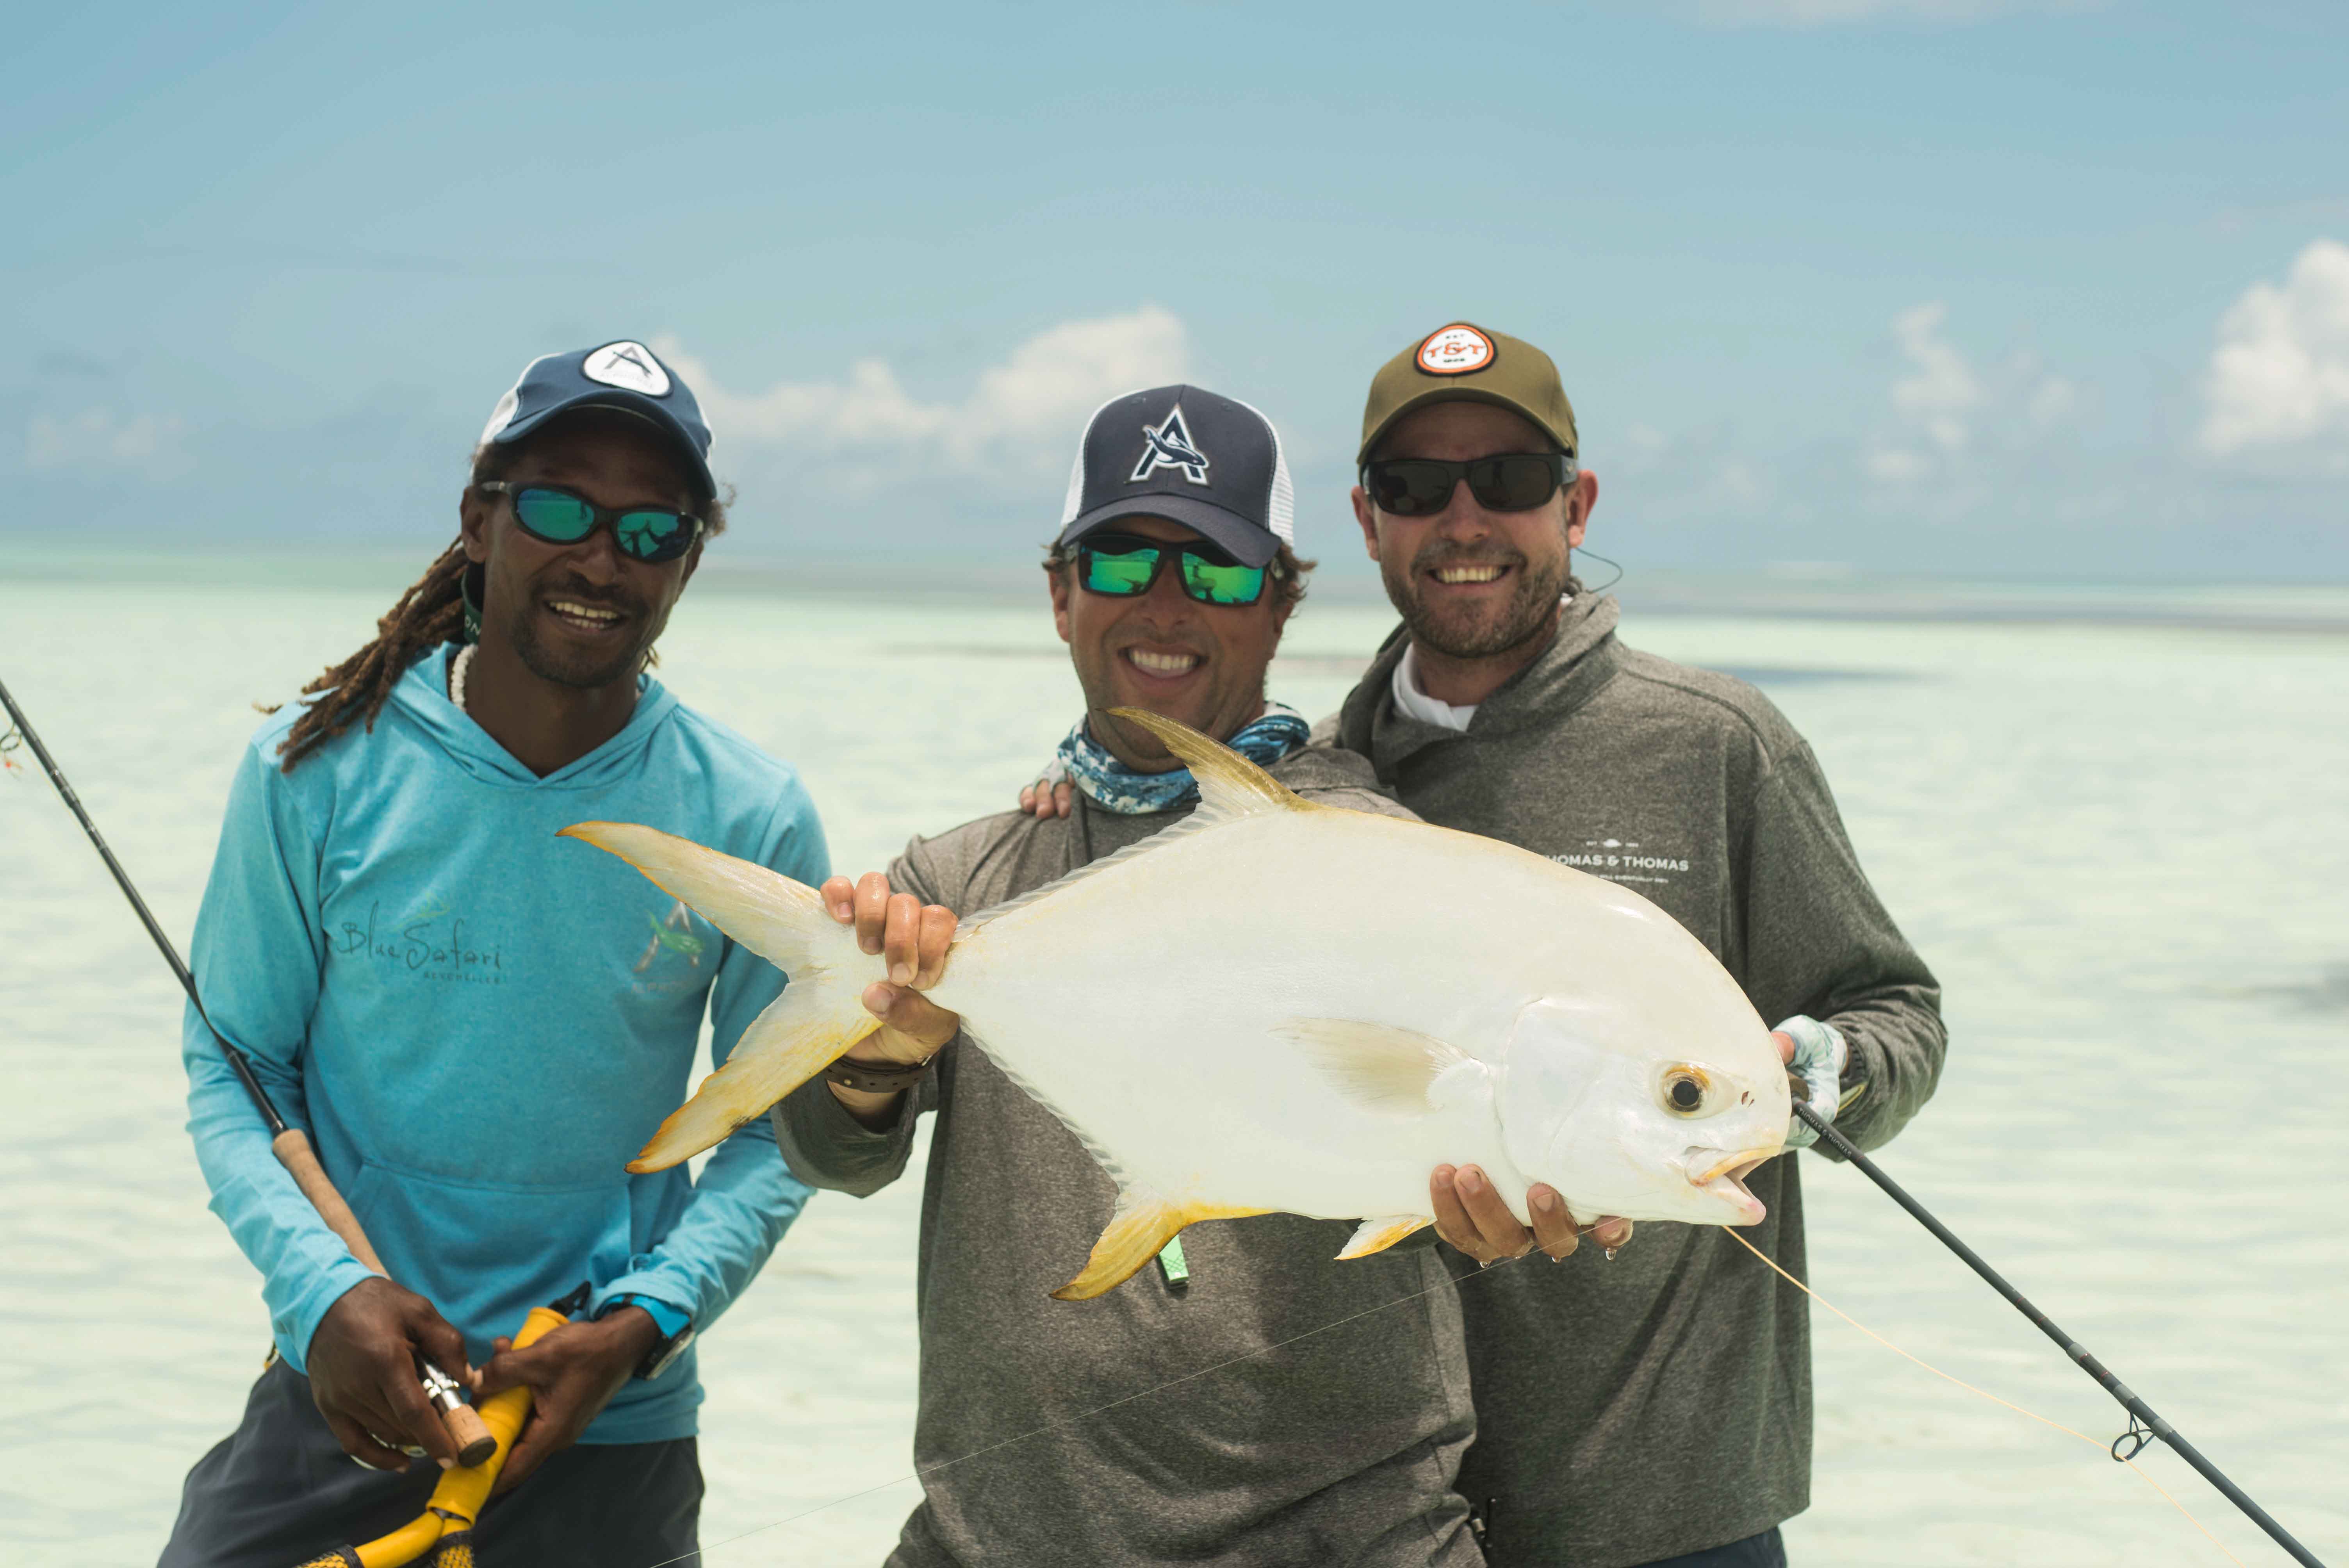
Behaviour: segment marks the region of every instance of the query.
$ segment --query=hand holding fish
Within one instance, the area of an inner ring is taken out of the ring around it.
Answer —
[[[961,1025],[957,1016],[935,1006],[920,994],[942,979],[947,951],[957,933],[957,915],[939,905],[924,905],[911,894],[893,892],[885,873],[868,872],[852,884],[847,877],[833,876],[818,890],[824,907],[837,923],[854,926],[861,952],[884,958],[888,979],[865,986],[861,1001],[883,1026],[848,1049],[845,1058],[883,1068],[922,1065],[952,1039]],[[873,1092],[833,1082],[830,1090],[857,1119],[876,1128],[894,1120],[902,1092]]]
[[[1430,1194],[1436,1233],[1444,1242],[1483,1265],[1524,1255],[1537,1247],[1557,1263],[1577,1252],[1582,1229],[1556,1189],[1538,1181],[1527,1189],[1526,1201],[1535,1222],[1530,1230],[1516,1218],[1488,1177],[1475,1163],[1456,1167],[1438,1165],[1430,1180]],[[1632,1222],[1609,1215],[1589,1227],[1589,1233],[1610,1254],[1630,1239]]]

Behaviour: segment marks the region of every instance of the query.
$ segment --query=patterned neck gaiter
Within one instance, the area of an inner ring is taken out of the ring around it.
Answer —
[[[1132,770],[1090,736],[1086,720],[1081,718],[1058,748],[1057,759],[1063,775],[1104,809],[1122,815],[1140,815],[1173,809],[1197,798],[1196,787],[1189,769],[1180,769],[1163,773],[1142,773]],[[1234,734],[1225,744],[1261,767],[1269,767],[1307,744],[1310,727],[1297,711],[1278,703],[1268,703],[1266,713]]]

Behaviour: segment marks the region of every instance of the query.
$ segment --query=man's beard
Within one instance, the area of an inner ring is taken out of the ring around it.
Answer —
[[[629,645],[592,663],[578,654],[551,648],[537,638],[539,605],[534,601],[514,618],[509,635],[519,659],[532,674],[551,684],[580,689],[601,688],[640,674],[648,661],[649,651],[661,628],[647,623],[641,603],[616,601],[607,594],[583,593],[572,588],[554,596],[575,599],[585,603],[619,609],[631,614],[645,634]]]
[[[1462,661],[1486,658],[1512,650],[1546,633],[1569,581],[1570,558],[1563,550],[1555,561],[1537,563],[1515,553],[1462,552],[1433,541],[1407,566],[1381,565],[1385,587],[1414,642],[1438,655]],[[1422,573],[1453,565],[1493,564],[1515,567],[1515,591],[1497,610],[1485,611],[1465,604],[1453,606],[1450,614],[1431,606],[1418,593]]]

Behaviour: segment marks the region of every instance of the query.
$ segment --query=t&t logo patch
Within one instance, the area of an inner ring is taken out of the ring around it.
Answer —
[[[1422,342],[1416,356],[1417,366],[1424,373],[1440,376],[1462,375],[1483,369],[1493,362],[1495,351],[1492,341],[1481,330],[1464,323],[1454,323],[1433,333]]]

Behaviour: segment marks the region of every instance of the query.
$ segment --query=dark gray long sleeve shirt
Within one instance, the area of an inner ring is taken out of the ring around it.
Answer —
[[[1070,1131],[959,1037],[886,1130],[870,1131],[850,1118],[820,1079],[776,1107],[778,1139],[793,1171],[810,1183],[866,1195],[902,1174],[919,1113],[936,1115],[924,1199],[918,1279],[921,1359],[916,1454],[926,1497],[905,1523],[891,1568],[1209,1563],[1233,1568],[1297,1568],[1305,1564],[1466,1568],[1482,1562],[1453,1481],[1473,1423],[1458,1302],[1440,1253],[1423,1247],[1339,1264],[1351,1225],[1278,1214],[1193,1224],[1181,1237],[1192,1278],[1179,1295],[1154,1264],[1095,1301],[1055,1302],[1046,1294],[1076,1274],[1112,1212],[1114,1185]],[[1081,797],[1077,815],[1044,824],[1013,812],[914,842],[889,871],[893,886],[968,915],[1033,889],[1168,826],[1187,812],[1114,816]],[[1399,814],[1361,758],[1314,748],[1269,770],[1309,799]],[[1136,974],[1165,961],[1151,933],[1136,931],[1131,955]]]
[[[1744,683],[1626,648],[1615,638],[1616,602],[1585,593],[1570,602],[1551,647],[1477,707],[1464,733],[1400,713],[1391,693],[1405,639],[1392,637],[1338,716],[1338,744],[1371,758],[1380,779],[1425,820],[1503,840],[1628,885],[1674,915],[1723,961],[1769,1024],[1800,1012],[1835,1025],[1851,1047],[1839,1128],[1865,1149],[1888,1141],[1933,1092],[1945,1050],[1937,983],[1895,926],[1860,870],[1811,749],[1768,700]],[[1807,1303],[1719,1228],[1648,1222],[1612,1264],[1588,1247],[1561,1266],[1532,1260],[1462,1282],[1479,1431],[1459,1480],[1464,1495],[1491,1506],[1490,1561],[1506,1568],[1630,1568],[1763,1532],[1807,1506],[1811,1419]],[[1798,1158],[1772,1160],[1747,1182],[1769,1215],[1739,1233],[1799,1277],[1806,1274]]]

